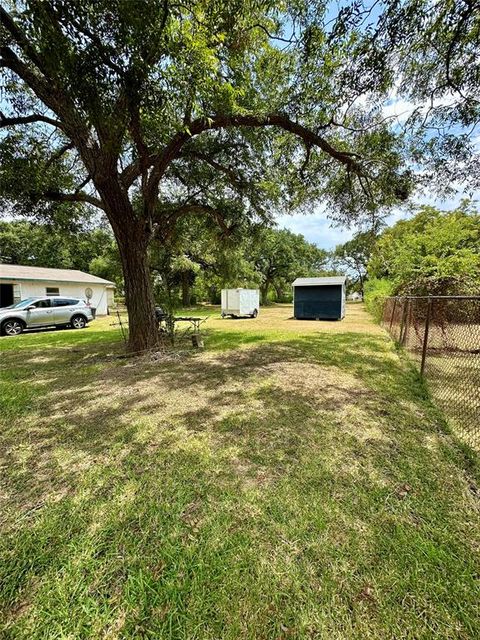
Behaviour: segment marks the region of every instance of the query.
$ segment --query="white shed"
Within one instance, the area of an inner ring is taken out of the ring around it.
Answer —
[[[357,302],[362,301],[362,296],[359,292],[355,291],[356,292],[351,293],[348,297],[349,300]]]
[[[29,297],[53,296],[55,295],[77,297],[90,303],[96,310],[97,315],[106,315],[108,307],[113,306],[114,283],[96,276],[77,270],[48,268],[6,264],[0,264],[0,307],[5,307],[16,302]]]

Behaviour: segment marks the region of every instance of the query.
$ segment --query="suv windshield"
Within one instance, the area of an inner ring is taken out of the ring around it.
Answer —
[[[4,308],[2,309],[15,309],[22,308],[36,301],[38,299],[31,297],[33,298],[28,298],[26,299],[11,305]],[[0,311],[2,310],[1,308]]]

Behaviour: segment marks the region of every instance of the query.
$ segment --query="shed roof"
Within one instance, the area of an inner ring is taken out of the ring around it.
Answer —
[[[61,282],[97,284],[101,284],[114,286],[114,283],[99,277],[77,270],[49,268],[8,264],[0,264],[0,280],[46,281],[53,282]]]
[[[346,276],[334,276],[330,277],[321,277],[301,278],[297,278],[292,284],[293,287],[298,286],[318,286],[339,285],[343,285],[346,280]]]

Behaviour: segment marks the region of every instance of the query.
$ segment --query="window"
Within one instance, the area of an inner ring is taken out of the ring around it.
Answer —
[[[21,288],[19,284],[13,284],[13,302],[16,303],[20,302],[21,300]]]
[[[69,306],[78,304],[78,300],[74,299],[56,298],[53,302],[53,306],[58,307],[65,306]]]
[[[31,297],[23,300],[19,302],[13,304],[7,307],[9,309],[24,308],[32,304],[35,300],[35,298]]]
[[[42,300],[37,300],[30,305],[31,306],[33,306],[37,308],[47,308],[51,306],[51,301],[47,299],[40,299]]]
[[[57,287],[46,287],[46,295],[49,296],[58,296],[59,294],[59,288]]]

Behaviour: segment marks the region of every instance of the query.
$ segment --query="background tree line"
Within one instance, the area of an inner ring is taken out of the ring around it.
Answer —
[[[152,245],[149,256],[150,274],[154,288],[156,302],[170,308],[185,307],[201,302],[219,303],[221,289],[227,287],[260,288],[263,305],[271,301],[286,302],[291,300],[291,284],[296,277],[344,274],[348,276],[348,291],[365,294],[367,304],[377,315],[384,295],[443,295],[480,294],[480,215],[474,204],[466,199],[454,211],[442,211],[431,206],[422,206],[392,226],[360,231],[350,240],[329,251],[321,249],[300,235],[287,230],[259,225],[241,226],[225,236],[207,215],[186,217],[169,239]],[[11,263],[83,270],[115,282],[118,296],[123,296],[123,279],[119,252],[109,227],[83,219],[75,222],[71,215],[67,225],[64,218],[46,222],[20,221],[0,222],[0,261]]]
[[[366,268],[365,299],[368,308],[377,318],[381,316],[384,298],[390,295],[480,295],[480,214],[474,203],[464,199],[455,210],[445,211],[426,205],[419,207],[409,218],[401,220],[379,233],[372,244]]]
[[[168,241],[153,243],[149,253],[149,269],[157,303],[172,308],[203,302],[219,303],[222,287],[260,288],[263,305],[273,301],[288,301],[291,296],[290,284],[296,277],[320,275],[330,272],[330,254],[306,241],[303,236],[286,230],[257,225],[238,229],[225,237],[208,217],[193,216],[185,219]],[[117,286],[117,297],[123,298],[124,287],[120,256],[112,234],[107,227],[89,227],[81,224],[64,226],[54,221],[49,223],[28,221],[0,221],[0,261],[8,263],[83,270],[115,282]]]

